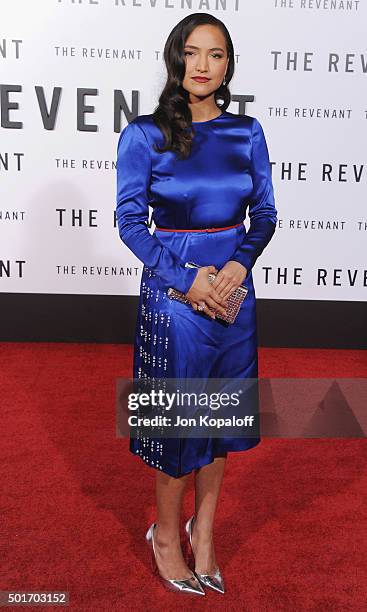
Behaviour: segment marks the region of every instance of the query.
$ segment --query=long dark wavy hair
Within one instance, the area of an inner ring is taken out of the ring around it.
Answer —
[[[165,140],[163,147],[154,146],[156,152],[161,153],[170,150],[177,153],[179,158],[184,159],[190,155],[193,134],[192,115],[188,105],[189,93],[182,85],[186,69],[185,59],[183,51],[188,37],[197,26],[208,24],[216,26],[221,29],[226,40],[227,52],[229,59],[225,80],[225,85],[221,85],[214,93],[215,101],[219,109],[224,112],[230,103],[231,97],[228,87],[234,72],[234,50],[230,35],[225,25],[213,15],[206,13],[195,13],[187,16],[176,25],[169,35],[164,48],[164,59],[167,71],[167,80],[159,98],[158,105],[152,114],[153,120],[163,133]],[[218,105],[218,100],[223,100],[222,104]]]

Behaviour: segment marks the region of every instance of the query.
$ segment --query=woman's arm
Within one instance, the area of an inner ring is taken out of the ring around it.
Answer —
[[[253,189],[249,205],[249,210],[250,226],[248,231],[242,242],[231,257],[231,261],[237,261],[247,268],[247,277],[258,258],[274,234],[277,220],[277,211],[275,207],[274,194],[268,150],[263,130],[261,125],[257,119],[253,117],[252,130],[252,139],[251,170],[253,185]]]
[[[117,148],[117,185],[116,214],[120,238],[137,257],[164,280],[167,284],[185,293],[189,290],[198,272],[196,268],[184,268],[184,262],[179,257],[161,243],[155,235],[151,235],[146,223],[149,215],[149,189],[151,177],[151,155],[146,137],[140,126],[134,120],[121,131]]]

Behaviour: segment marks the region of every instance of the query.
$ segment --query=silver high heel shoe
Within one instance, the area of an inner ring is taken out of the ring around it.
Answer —
[[[218,567],[213,574],[201,574],[195,571],[195,573],[202,585],[212,589],[220,593],[224,594],[225,590],[223,578]],[[193,555],[192,540],[192,534],[194,518],[194,514],[187,522],[185,528],[186,532],[188,536],[191,548]]]
[[[176,579],[166,579],[161,576],[158,570],[158,566],[156,560],[156,556],[153,533],[157,523],[153,523],[148,530],[146,534],[146,539],[152,550],[152,560],[154,568],[163,584],[168,590],[190,594],[206,595],[205,592],[195,574],[193,572],[191,577],[182,580]]]

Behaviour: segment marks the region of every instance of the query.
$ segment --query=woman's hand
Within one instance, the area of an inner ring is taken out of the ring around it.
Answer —
[[[218,273],[212,285],[212,286],[217,292],[221,298],[227,299],[232,292],[242,284],[247,275],[247,268],[238,262],[233,260],[229,260]]]
[[[210,265],[211,266],[204,266],[199,269],[194,281],[186,295],[190,301],[194,309],[197,310],[199,305],[204,305],[204,308],[200,310],[215,319],[215,310],[225,315],[226,309],[226,300],[222,297],[221,297],[213,286],[214,282],[210,283],[207,275],[212,272],[216,274],[217,270],[214,266]]]

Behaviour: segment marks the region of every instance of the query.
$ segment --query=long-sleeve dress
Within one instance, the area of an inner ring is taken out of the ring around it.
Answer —
[[[256,299],[252,275],[254,264],[274,234],[277,219],[268,150],[262,126],[257,119],[248,115],[238,116],[225,110],[221,115],[209,121],[192,123],[195,133],[190,157],[182,161],[171,151],[160,153],[154,150],[154,144],[163,145],[163,135],[150,114],[138,116],[121,131],[117,149],[117,188],[116,211],[119,235],[124,244],[143,262],[135,336],[133,374],[134,379],[191,378],[211,379],[258,378]],[[227,451],[249,450],[260,442],[260,436],[245,437],[153,438],[139,436],[130,439],[130,450],[150,466],[177,478],[209,463]],[[233,324],[225,325],[193,309],[191,305],[169,299],[167,289],[172,286],[185,294],[193,284],[198,269],[185,267],[185,262],[192,261],[201,266],[214,265],[219,271],[229,259],[239,262],[248,270],[244,283],[248,293]],[[152,235],[147,225],[149,206],[153,209],[152,218],[156,227]],[[189,230],[237,225],[228,230],[197,232]],[[248,213],[251,226],[247,232],[243,222]]]

